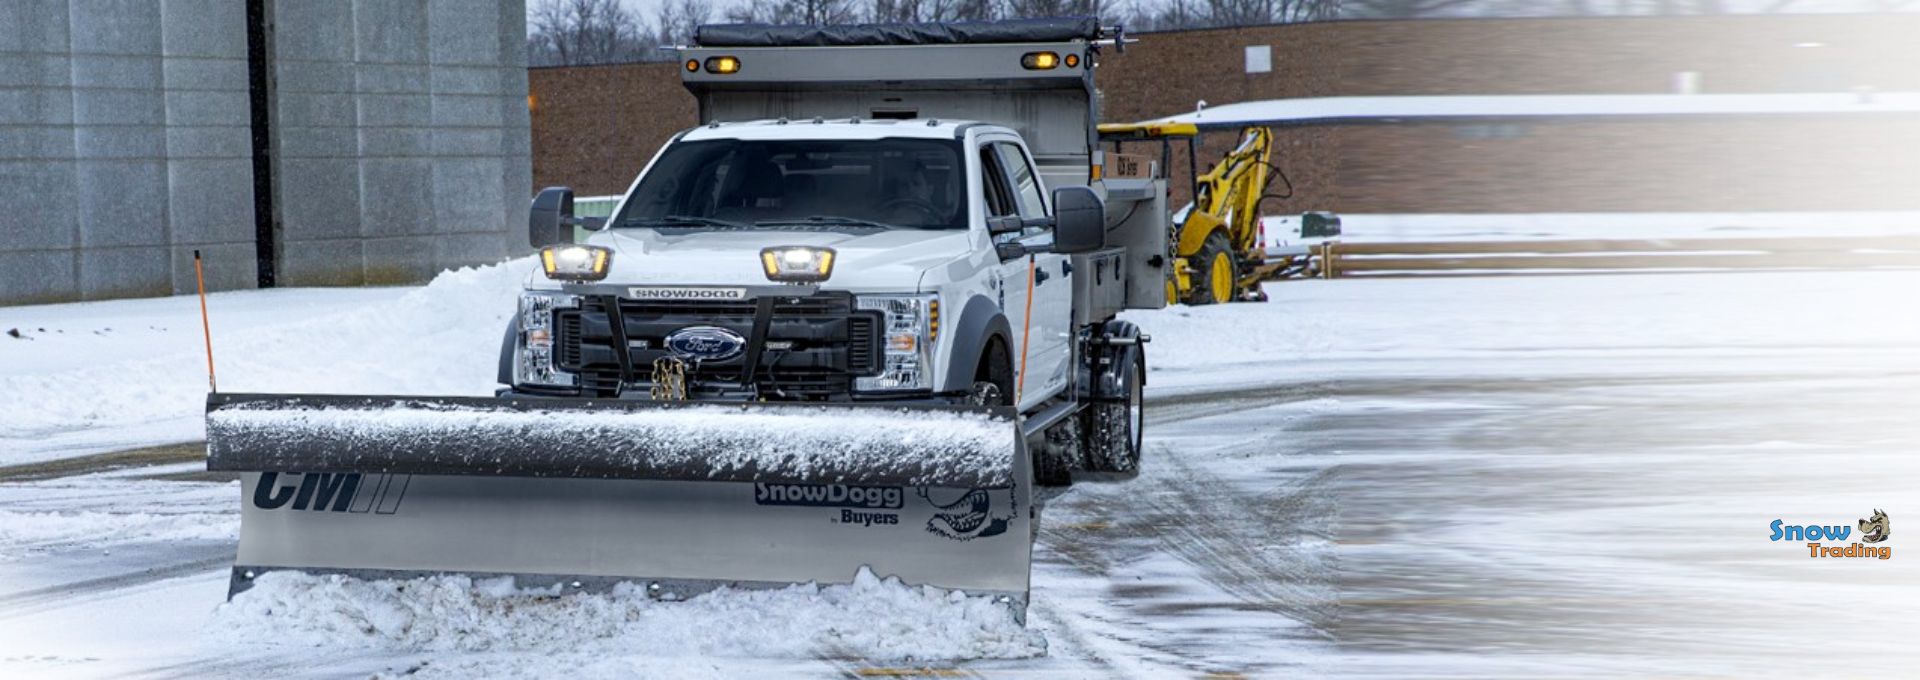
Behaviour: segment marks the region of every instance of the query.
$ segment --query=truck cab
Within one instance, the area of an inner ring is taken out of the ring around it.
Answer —
[[[1073,269],[1059,239],[1054,204],[1079,205],[1080,242],[1089,250],[1105,244],[1095,198],[1083,187],[1063,188],[1065,198],[1048,195],[1022,138],[1008,128],[968,120],[768,121],[706,124],[675,137],[642,171],[611,218],[579,245],[605,250],[605,274],[596,282],[571,282],[535,275],[527,288],[557,309],[551,370],[522,370],[512,385],[526,392],[612,397],[623,393],[616,340],[629,348],[627,382],[653,383],[653,362],[675,356],[687,361],[688,397],[718,399],[823,400],[894,399],[993,400],[978,377],[983,352],[1005,352],[1007,376],[1025,375],[1026,384],[993,384],[1006,401],[1028,408],[1058,396],[1070,382]],[[831,254],[828,262],[793,276],[769,271],[764,255]],[[620,309],[586,304],[581,293],[618,296]],[[756,328],[756,305],[764,298],[772,309],[765,328]],[[746,345],[758,334],[764,345],[755,359]],[[615,338],[612,314],[622,317],[624,338]],[[680,330],[699,328],[700,347]]]

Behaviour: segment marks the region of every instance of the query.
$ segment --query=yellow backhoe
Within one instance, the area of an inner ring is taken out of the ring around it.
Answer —
[[[1142,124],[1104,124],[1097,127],[1103,142],[1114,144],[1112,155],[1123,159],[1126,142],[1161,142],[1161,173],[1171,158],[1173,140],[1186,140],[1190,175],[1194,178],[1192,205],[1175,215],[1170,240],[1173,264],[1167,284],[1168,303],[1197,305],[1240,300],[1260,301],[1266,298],[1258,283],[1283,268],[1293,265],[1292,257],[1269,263],[1261,242],[1259,205],[1271,181],[1278,175],[1270,160],[1272,149],[1272,131],[1265,127],[1247,127],[1242,131],[1241,142],[1206,173],[1198,173],[1194,157],[1201,132],[1190,123],[1150,123]]]

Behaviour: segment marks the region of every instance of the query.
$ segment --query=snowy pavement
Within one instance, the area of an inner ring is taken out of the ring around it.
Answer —
[[[184,463],[74,475],[0,468],[0,676],[25,677],[477,676],[718,677],[761,675],[839,676],[925,666],[987,677],[1604,676],[1734,677],[1912,672],[1920,570],[1896,534],[1893,559],[1810,559],[1803,543],[1768,541],[1768,522],[1848,524],[1877,508],[1905,518],[1920,498],[1920,316],[1911,312],[1920,272],[1810,272],[1273,283],[1273,302],[1128,314],[1152,334],[1146,471],[1132,483],[1080,485],[1052,500],[1042,514],[1028,630],[1011,630],[976,617],[979,603],[876,581],[836,589],[724,594],[669,607],[612,594],[556,597],[449,579],[387,585],[294,578],[222,607],[241,491]],[[486,394],[516,272],[495,268],[449,274],[424,289],[238,292],[213,299],[223,389],[350,392],[396,381],[404,392]],[[0,309],[0,328],[35,327],[31,340],[0,336],[0,467],[197,436],[203,386],[195,308],[176,299]],[[116,376],[132,376],[126,389],[78,388]]]

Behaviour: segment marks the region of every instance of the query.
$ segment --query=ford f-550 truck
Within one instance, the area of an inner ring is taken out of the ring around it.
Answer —
[[[1102,179],[1092,74],[1101,47],[1118,43],[1088,22],[1072,20],[886,33],[857,27],[708,27],[696,47],[682,49],[684,84],[699,100],[702,124],[675,136],[642,168],[611,217],[602,222],[571,217],[569,188],[544,189],[532,210],[532,246],[542,248],[544,271],[529,281],[518,322],[503,342],[500,378],[512,394],[687,400],[941,402],[1015,406],[1027,419],[1037,475],[1044,483],[1065,483],[1073,470],[1130,475],[1140,456],[1144,336],[1117,311],[1162,306],[1167,226],[1163,179]],[[575,223],[595,227],[580,244],[571,243]]]
[[[1017,617],[1026,604],[1041,485],[1130,476],[1139,469],[1146,338],[1119,311],[1164,306],[1169,259],[1165,181],[1150,162],[1103,163],[1092,74],[1100,52],[1125,43],[1087,19],[1013,23],[834,27],[706,26],[680,56],[685,85],[698,102],[701,122],[632,164],[637,176],[607,219],[574,217],[571,190],[551,187],[535,197],[528,226],[539,261],[503,334],[496,396],[213,394],[207,403],[208,468],[242,474],[242,525],[231,590],[275,569],[397,575],[453,571],[515,577],[522,585],[574,589],[629,582],[664,600],[715,588],[852,583],[861,571],[1005,601]]]

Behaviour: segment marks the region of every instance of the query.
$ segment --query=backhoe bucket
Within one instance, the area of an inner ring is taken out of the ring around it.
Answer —
[[[1008,408],[650,402],[602,400],[216,394],[208,399],[208,469],[242,473],[242,529],[230,595],[246,589],[261,572],[279,569],[343,573],[370,578],[442,573],[513,576],[523,586],[605,587],[623,581],[645,584],[659,598],[683,598],[718,586],[776,587],[799,583],[850,583],[860,567],[907,582],[1005,598],[1017,617],[1024,615],[1034,528],[1030,463],[1016,413]]]

